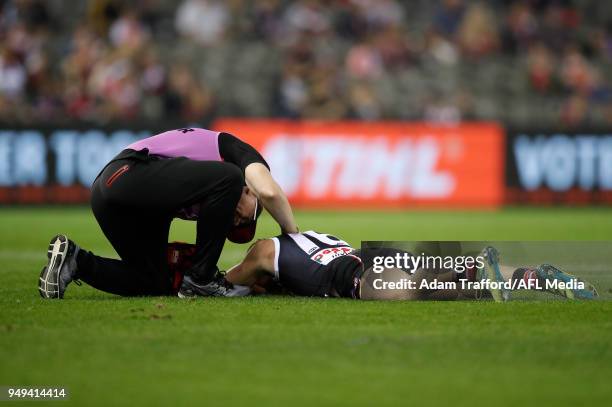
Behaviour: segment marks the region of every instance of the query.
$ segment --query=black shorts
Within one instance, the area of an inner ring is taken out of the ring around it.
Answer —
[[[360,259],[353,254],[354,250],[345,242],[331,235],[323,234],[311,231],[293,234],[284,234],[271,239],[275,246],[275,258],[274,263],[275,279],[285,288],[297,295],[306,296],[335,297],[343,297],[356,298],[355,290],[363,269]]]

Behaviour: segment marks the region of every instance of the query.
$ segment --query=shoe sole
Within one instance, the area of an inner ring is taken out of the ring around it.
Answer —
[[[224,297],[228,291],[226,290],[219,294],[219,288],[211,289],[206,288],[210,285],[202,286],[198,286],[194,283],[190,283],[192,282],[186,275],[183,281],[183,285],[189,284],[196,289],[191,289],[189,288],[185,290],[179,289],[177,296],[183,299],[189,298],[204,297]]]
[[[39,293],[44,298],[63,298],[63,293],[60,293],[59,286],[59,275],[67,256],[68,246],[68,238],[64,235],[57,235],[51,239],[47,253],[48,263],[46,267],[44,267],[39,278]]]
[[[183,293],[179,291],[177,294],[178,298],[184,299],[191,298],[192,298],[192,296],[188,296],[183,294]]]
[[[544,264],[540,266],[544,269],[546,274],[556,280],[559,280],[568,283],[572,280],[577,280],[585,284],[585,290],[566,288],[568,289],[558,290],[559,294],[571,300],[591,300],[598,297],[597,291],[593,285],[571,274],[564,272],[549,264]]]

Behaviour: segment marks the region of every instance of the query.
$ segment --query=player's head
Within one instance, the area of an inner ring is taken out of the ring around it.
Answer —
[[[364,272],[361,278],[360,287],[360,298],[366,300],[405,300],[409,298],[413,295],[415,290],[405,289],[401,283],[410,278],[410,274],[399,268],[385,268],[382,273],[375,273],[373,267],[369,267]]]
[[[245,185],[240,199],[235,210],[232,228],[228,234],[227,238],[231,241],[237,243],[246,243],[252,240],[255,234],[257,219],[261,213],[263,208],[260,201],[250,188]]]

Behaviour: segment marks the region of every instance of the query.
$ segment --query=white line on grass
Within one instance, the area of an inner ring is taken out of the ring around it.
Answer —
[[[4,261],[9,260],[16,260],[20,261],[33,260],[39,260],[43,262],[47,261],[45,250],[40,250],[0,249],[0,260]],[[247,250],[236,248],[229,248],[223,251],[220,261],[226,263],[228,262],[234,264],[239,262],[243,257]],[[99,252],[93,252],[97,255],[112,258],[118,257],[113,253],[106,251],[101,251]]]

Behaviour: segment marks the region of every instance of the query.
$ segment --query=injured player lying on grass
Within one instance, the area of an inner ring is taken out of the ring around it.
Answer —
[[[474,267],[462,273],[443,269],[417,269],[414,273],[402,268],[386,268],[381,272],[374,272],[373,259],[379,256],[411,255],[403,250],[388,248],[353,249],[345,242],[331,235],[309,231],[304,233],[288,234],[257,241],[249,250],[244,260],[226,272],[224,284],[228,289],[209,294],[221,296],[237,296],[267,292],[276,285],[284,292],[302,296],[331,297],[342,297],[367,300],[447,300],[492,298],[496,301],[508,301],[511,287],[544,291],[571,299],[592,299],[598,296],[593,285],[564,272],[549,264],[543,264],[536,267],[523,267],[517,268],[499,265],[499,252],[493,247],[485,247],[480,254],[484,260],[482,267]]]

